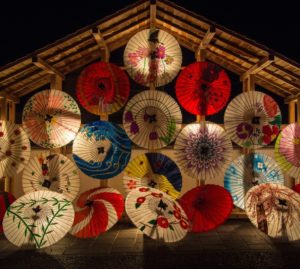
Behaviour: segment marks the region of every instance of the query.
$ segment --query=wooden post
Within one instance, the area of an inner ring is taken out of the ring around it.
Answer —
[[[291,101],[288,103],[289,107],[289,123],[295,123],[296,119],[296,102],[292,101]]]
[[[150,5],[150,28],[155,27],[156,21],[156,0],[151,0]]]
[[[6,98],[0,98],[0,119],[3,120],[7,120],[7,102]]]

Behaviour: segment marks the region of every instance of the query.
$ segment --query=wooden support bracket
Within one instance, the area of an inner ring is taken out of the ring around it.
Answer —
[[[62,73],[58,70],[53,67],[44,60],[38,56],[36,55],[32,57],[32,63],[36,65],[38,67],[46,71],[47,73],[59,76],[63,79],[65,79],[65,77],[63,73]]]
[[[195,57],[197,61],[205,61],[205,51],[207,47],[208,46],[215,35],[216,31],[215,26],[211,25],[213,26],[210,26],[203,38],[200,44],[195,53]]]
[[[101,57],[102,59],[102,61],[108,62],[110,57],[110,52],[108,47],[101,33],[99,28],[98,27],[94,27],[93,29],[92,27],[92,33],[95,40],[98,46],[102,53],[103,53]]]
[[[150,28],[155,26],[156,22],[156,12],[157,14],[156,0],[151,0],[150,3]]]

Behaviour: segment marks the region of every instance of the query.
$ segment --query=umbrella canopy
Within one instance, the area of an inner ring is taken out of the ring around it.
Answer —
[[[232,198],[229,192],[221,186],[208,184],[208,185],[199,186],[190,190],[183,195],[179,200],[180,204],[186,213],[189,220],[192,232],[204,232],[209,231],[214,229],[223,223],[230,215],[232,211],[233,207],[233,203]]]
[[[0,121],[0,177],[13,177],[17,173],[22,171],[26,165],[30,157],[30,142],[26,134],[22,128],[18,125],[11,122],[5,121]]]
[[[55,192],[44,190],[39,190],[41,191],[31,192],[26,194],[18,199],[7,209],[3,222],[4,233],[7,239],[13,244],[19,247],[27,245],[35,246],[37,248],[43,248],[52,245],[65,236],[73,224],[74,216],[74,210],[71,202],[66,199],[64,195]]]
[[[276,102],[269,96],[263,93],[256,91],[251,91],[249,92],[244,92],[233,99],[226,108],[224,119],[224,125],[228,134],[233,141],[244,148],[258,148],[270,144],[275,139],[279,132],[281,123],[281,112]]]
[[[168,195],[156,189],[152,188],[140,187],[142,188],[137,188],[128,193],[125,203],[125,208],[128,215],[132,222],[146,235],[154,239],[159,239],[168,242],[175,242],[184,238],[189,228],[188,220],[184,211],[179,204]]]
[[[285,127],[277,138],[275,146],[275,159],[279,165],[282,170],[292,177],[297,178],[300,176],[300,125],[296,123],[292,123]]]
[[[225,173],[224,180],[224,185],[227,190],[231,193],[235,206],[244,209],[245,205],[245,201],[244,199],[245,195],[250,188],[256,185],[264,183],[273,183],[284,184],[284,177],[280,169],[274,159],[264,154],[253,153],[246,155],[242,155],[237,158],[232,162],[228,168]]]
[[[208,122],[200,123],[190,124],[183,128],[177,138],[174,146],[175,154],[178,163],[185,173],[198,179],[205,180],[217,177],[218,175],[222,174],[231,161],[232,153],[232,145],[230,139],[226,137],[226,134],[223,128],[216,124]]]
[[[277,238],[286,235],[290,241],[299,240],[300,238],[300,195],[294,191],[282,185],[269,183],[263,184],[251,188],[246,195],[245,200],[245,209],[248,216],[252,223],[259,229],[271,237]]]
[[[231,88],[231,83],[226,71],[213,63],[205,62],[196,62],[189,65],[184,69],[181,72],[176,81],[176,95],[179,102],[182,105],[184,109],[193,114],[198,115],[212,115],[224,108],[230,96]]]
[[[12,193],[0,191],[0,235],[3,231],[3,229],[2,224],[5,213],[10,204],[15,201],[15,197],[11,194]]]
[[[295,187],[294,185],[292,189],[298,193],[300,194],[300,184],[296,184]]]
[[[79,198],[75,202],[75,217],[73,226],[69,233],[77,237],[84,238],[96,237],[110,229],[113,225],[114,226],[121,217],[124,209],[124,203],[122,195],[116,190],[112,188],[100,188],[102,187],[89,190],[81,194]]]
[[[147,29],[139,32],[132,37],[127,44],[124,53],[124,63],[127,71],[133,80],[134,79],[137,83],[148,86],[152,83],[157,87],[162,86],[172,81],[180,70],[182,61],[182,53],[179,45],[177,41],[173,36],[162,30],[158,29]]]
[[[24,107],[23,114],[23,126],[32,141],[39,146],[46,148],[58,148],[64,146],[74,139],[81,123],[79,107],[73,98],[65,92],[58,90],[45,90],[37,93],[28,100]]]
[[[98,179],[109,179],[117,175],[123,171],[129,161],[131,154],[131,143],[124,130],[116,124],[103,121],[97,121],[85,125],[81,128],[73,144],[73,158],[76,164],[82,172],[91,177]]]
[[[181,128],[182,118],[180,108],[174,99],[166,93],[159,91],[154,91],[144,91],[134,96],[127,104],[123,116],[123,122],[124,128],[130,139],[139,146],[150,149],[156,149],[164,147],[171,143],[176,137]]]
[[[178,198],[182,187],[182,179],[180,171],[175,162],[174,162],[167,156],[160,153],[146,153],[138,156],[131,161],[128,165],[125,170],[125,175],[123,179],[123,183],[126,193],[130,192],[132,189],[143,186],[155,188],[161,190],[169,195],[174,198]]]
[[[80,187],[80,180],[77,169],[76,165],[70,160],[62,154],[57,154],[49,155],[43,154],[45,155],[36,156],[31,158],[23,173],[23,189],[25,193],[44,189],[54,191],[63,194],[68,200],[72,201],[77,195],[79,191]]]
[[[81,105],[89,112],[97,115],[114,113],[122,108],[127,101],[130,91],[130,85],[129,80],[125,72],[120,68],[112,63],[102,62],[97,62],[92,64],[91,64],[82,71],[78,79],[76,87],[76,95]]]

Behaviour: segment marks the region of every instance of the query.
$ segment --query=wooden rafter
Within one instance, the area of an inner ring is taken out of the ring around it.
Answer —
[[[103,51],[103,61],[108,62],[110,57],[110,52],[108,47],[101,33],[99,28],[97,27],[95,27],[92,29],[92,33],[95,40],[100,50]]]
[[[253,75],[257,73],[265,68],[273,62],[274,62],[275,58],[273,54],[270,54],[255,64],[249,69],[244,73],[241,75],[240,80],[242,81],[246,79],[249,75]]]
[[[8,93],[2,90],[1,92],[0,90],[0,98],[4,98],[9,101],[16,103],[19,103],[20,101],[19,97],[16,96],[12,94],[8,94]]]
[[[60,71],[56,69],[44,60],[38,56],[33,56],[32,59],[32,63],[34,64],[41,69],[42,69],[48,73],[49,74],[51,74],[59,76],[63,79],[65,79],[65,76]]]
[[[156,20],[156,9],[157,11],[156,4],[156,0],[150,0],[150,27],[151,27],[155,26]]]
[[[291,102],[296,102],[298,99],[300,95],[300,93],[296,93],[298,94],[291,95],[285,98],[284,101],[286,104],[287,104]],[[297,90],[300,91],[300,89]]]
[[[210,26],[209,28],[202,39],[201,43],[200,44],[195,53],[196,60],[199,61],[204,61],[205,59],[205,51],[207,47],[208,46],[215,35],[216,31],[215,30],[215,26]]]

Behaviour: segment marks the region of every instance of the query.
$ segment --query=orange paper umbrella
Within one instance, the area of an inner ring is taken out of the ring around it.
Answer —
[[[245,209],[248,216],[252,223],[259,229],[271,237],[277,238],[286,235],[290,241],[300,240],[300,195],[294,191],[282,185],[270,183],[265,183],[251,188],[247,193],[245,197]]]
[[[80,111],[78,105],[72,97],[63,91],[55,90],[44,90],[31,97],[24,107],[23,114],[23,126],[32,141],[38,145],[45,148],[56,148],[64,146],[74,139],[76,134],[79,129],[81,121],[80,118]]]
[[[102,187],[89,190],[81,194],[79,198],[75,202],[75,218],[73,226],[69,233],[77,237],[84,238],[96,237],[110,229],[121,218],[124,208],[124,203],[122,195],[116,190],[112,188],[100,188]]]
[[[97,115],[113,113],[121,109],[126,102],[130,91],[130,85],[129,80],[125,72],[120,68],[112,63],[102,62],[98,62],[90,65],[82,71],[77,82],[76,91],[77,98],[82,106],[89,112]]]
[[[24,130],[18,125],[11,122],[4,121],[0,121],[0,178],[7,177],[13,177],[17,173],[22,171],[26,165],[30,157],[30,142]]]
[[[214,229],[220,225],[228,218],[231,213],[233,206],[233,202],[230,194],[227,190],[220,186],[216,185],[212,185],[208,184],[208,185],[199,186],[187,192],[183,195],[179,201],[180,204],[186,213],[189,220],[191,224],[191,232],[204,232],[209,231]]]

